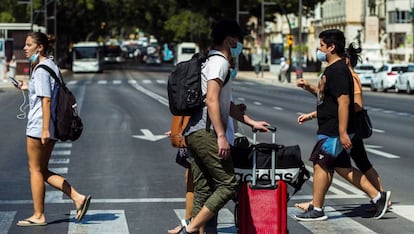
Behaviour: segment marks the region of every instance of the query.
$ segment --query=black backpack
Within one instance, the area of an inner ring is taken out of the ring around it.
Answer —
[[[205,97],[202,93],[201,82],[201,66],[209,57],[218,55],[224,57],[223,55],[219,54],[204,55],[197,53],[190,60],[181,62],[177,64],[168,79],[168,83],[167,87],[168,91],[169,107],[171,114],[178,116],[190,116],[201,111],[205,104],[204,101]],[[228,72],[223,86],[227,83],[230,77],[230,72]]]
[[[54,78],[58,85],[59,89],[57,94],[56,117],[54,121],[55,127],[55,137],[62,141],[73,141],[77,140],[80,136],[83,130],[83,124],[81,119],[78,114],[77,107],[76,99],[70,90],[66,86],[63,80],[60,72],[59,71],[60,79],[57,75],[51,68],[43,64],[39,64],[36,68],[42,68],[49,72],[50,75]]]

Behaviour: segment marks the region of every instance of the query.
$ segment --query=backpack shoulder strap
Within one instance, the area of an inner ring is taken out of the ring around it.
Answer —
[[[40,64],[36,66],[36,69],[41,68],[42,68],[48,72],[53,78],[56,82],[58,82],[60,86],[65,86],[65,84],[62,79],[57,76],[57,75],[53,70],[53,69],[48,66],[44,64]],[[60,75],[60,72],[59,73]]]

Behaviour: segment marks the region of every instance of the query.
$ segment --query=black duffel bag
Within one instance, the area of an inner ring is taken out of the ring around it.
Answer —
[[[295,189],[292,195],[301,189],[302,185],[310,178],[310,172],[305,167],[304,163],[301,158],[301,151],[299,145],[287,146],[277,144],[261,143],[254,145],[249,145],[247,139],[238,139],[237,137],[234,147],[231,147],[231,154],[234,165],[235,168],[242,169],[252,169],[253,165],[253,151],[256,151],[257,162],[256,167],[259,171],[262,169],[271,169],[271,153],[273,149],[275,149],[276,157],[276,173],[283,174],[283,172],[288,172],[293,174],[291,180],[285,181]]]

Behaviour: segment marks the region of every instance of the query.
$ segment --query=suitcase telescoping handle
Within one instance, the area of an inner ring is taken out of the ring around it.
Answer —
[[[256,146],[257,142],[257,135],[258,129],[252,129],[253,133],[253,143],[254,147],[253,150],[253,160],[252,175],[252,179],[251,188],[264,189],[272,189],[276,188],[275,176],[276,162],[276,149],[272,149],[271,152],[271,169],[270,174],[271,180],[271,184],[265,185],[257,185],[256,168],[257,170],[257,150]],[[272,133],[272,144],[276,144],[276,133],[277,129],[276,127],[268,126],[268,130]]]

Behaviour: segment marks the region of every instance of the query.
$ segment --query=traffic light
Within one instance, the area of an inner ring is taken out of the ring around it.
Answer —
[[[289,46],[293,44],[293,35],[287,35],[286,38],[286,44]]]

